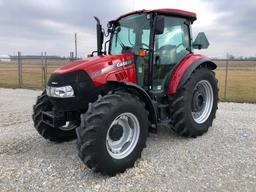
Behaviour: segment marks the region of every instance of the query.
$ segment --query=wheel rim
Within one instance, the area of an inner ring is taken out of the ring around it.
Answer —
[[[110,156],[116,159],[122,159],[126,157],[130,154],[131,154],[134,149],[136,146],[139,138],[140,132],[140,125],[138,120],[136,116],[131,113],[122,113],[117,117],[113,120],[108,130],[106,138],[106,147],[108,152]]]
[[[213,98],[214,98],[213,94],[213,90],[211,85],[210,82],[206,81],[207,80],[203,80],[199,82],[198,82],[195,87],[194,90],[191,105],[192,116],[195,122],[199,124],[206,122],[211,113],[213,105]]]

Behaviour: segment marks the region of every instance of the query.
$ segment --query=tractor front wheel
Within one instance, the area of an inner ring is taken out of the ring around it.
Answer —
[[[209,127],[211,126],[216,113],[218,100],[218,92],[217,81],[215,77],[214,72],[207,68],[201,67],[194,71],[184,86],[179,89],[175,94],[170,97],[171,107],[171,113],[173,120],[173,130],[178,134],[182,136],[191,137],[195,137],[200,136],[204,133],[207,132]]]
[[[47,96],[45,91],[44,91],[41,96],[38,97],[36,103],[33,107],[33,113],[32,117],[34,124],[34,126],[40,135],[46,139],[49,139],[50,141],[57,142],[61,142],[68,141],[72,140],[76,138],[76,134],[75,129],[77,128],[78,124],[79,123],[71,122],[67,122],[64,126],[56,128],[51,127],[43,122],[42,119],[42,112],[47,111],[52,111],[53,107],[49,100],[48,96]]]
[[[77,141],[80,158],[87,166],[95,171],[98,171],[104,174],[113,175],[117,173],[125,171],[128,168],[133,166],[136,160],[140,157],[146,141],[149,125],[148,116],[148,112],[146,111],[144,103],[136,96],[125,92],[116,92],[116,93],[100,96],[97,101],[89,105],[88,111],[86,113],[81,115],[81,124],[77,131]]]

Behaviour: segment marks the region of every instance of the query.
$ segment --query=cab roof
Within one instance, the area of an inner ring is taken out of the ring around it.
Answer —
[[[196,19],[196,13],[191,12],[177,9],[173,9],[167,8],[166,9],[162,9],[146,10],[144,9],[135,11],[122,15],[115,20],[110,21],[114,23],[125,17],[133,14],[142,13],[159,13],[169,15],[180,17],[183,17],[188,19],[191,20],[192,24]]]

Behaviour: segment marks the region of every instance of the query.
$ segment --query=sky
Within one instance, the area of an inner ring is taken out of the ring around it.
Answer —
[[[256,0],[248,0],[244,1],[238,0],[227,1],[221,0],[127,0],[73,0],[0,0],[0,55],[7,54],[16,54],[18,50],[25,54],[39,54],[43,51],[47,51],[48,55],[55,55],[68,56],[69,52],[74,50],[74,34],[77,33],[78,37],[78,54],[81,58],[96,49],[96,24],[93,16],[99,17],[105,28],[108,21],[114,19],[123,14],[134,10],[145,9],[170,8],[181,9],[197,13],[197,21],[192,25],[194,38],[201,31],[205,32],[210,43],[210,47],[206,50],[199,51],[199,53],[205,54],[211,57],[225,57],[227,53],[237,56],[256,56],[256,22],[254,21],[256,17]]]

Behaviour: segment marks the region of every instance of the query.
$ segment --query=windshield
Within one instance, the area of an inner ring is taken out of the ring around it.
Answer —
[[[119,54],[136,51],[137,50],[143,48],[148,48],[149,46],[150,30],[150,21],[147,17],[151,18],[150,17],[143,13],[144,14],[136,14],[128,16],[124,18],[123,18],[114,25],[110,42],[110,54],[114,55],[115,54]]]

